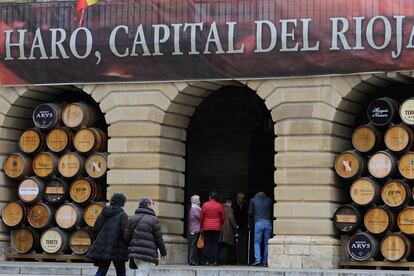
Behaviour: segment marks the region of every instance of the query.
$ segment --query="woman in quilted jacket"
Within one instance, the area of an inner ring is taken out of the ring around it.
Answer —
[[[128,253],[127,244],[124,240],[124,230],[128,223],[128,217],[122,208],[126,201],[126,196],[122,193],[114,193],[110,201],[110,205],[105,207],[99,216],[94,226],[93,232],[95,240],[87,254],[88,257],[93,260],[95,265],[98,266],[98,270],[94,276],[102,276],[106,275],[111,262],[113,262],[116,269],[117,276],[125,276],[126,272],[125,263],[128,259]]]
[[[160,222],[154,211],[154,202],[149,198],[144,198],[140,200],[138,209],[135,211],[135,215],[131,218],[125,231],[125,240],[128,241],[129,247],[129,259],[134,261],[136,265],[136,275],[145,276],[149,275],[151,267],[158,264],[159,260],[158,249],[163,259],[167,254],[161,231]]]

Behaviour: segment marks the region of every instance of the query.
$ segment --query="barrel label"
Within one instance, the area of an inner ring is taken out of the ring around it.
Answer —
[[[45,232],[42,237],[41,240],[41,245],[42,249],[48,253],[55,253],[59,251],[61,247],[62,243],[62,239],[61,235],[57,232],[53,230],[48,230],[50,231]]]
[[[374,186],[371,182],[366,179],[362,178],[354,182],[351,186],[350,193],[351,193],[351,197],[353,201],[360,205],[365,205],[370,203],[374,197],[375,195],[375,191]]]
[[[376,139],[375,134],[372,130],[367,127],[361,127],[359,128],[353,132],[352,139],[352,143],[355,148],[359,151],[363,152],[367,152],[371,150],[375,145]]]
[[[402,258],[404,255],[406,251],[404,242],[402,238],[396,235],[391,235],[383,239],[381,246],[381,252],[385,258],[391,261],[396,261]]]
[[[35,123],[38,127],[46,129],[51,127],[56,119],[56,115],[54,111],[49,105],[45,104],[41,104],[34,110],[33,117]]]
[[[378,153],[371,157],[369,161],[368,167],[371,174],[372,175],[377,178],[382,178],[387,177],[390,173],[392,169],[392,162],[388,155],[382,153]]]
[[[336,222],[345,223],[356,223],[357,221],[357,217],[354,215],[336,215]]]
[[[91,239],[85,238],[72,238],[71,240],[71,244],[77,246],[87,246],[91,245]]]
[[[65,194],[65,192],[64,187],[46,187],[45,193],[48,194]]]
[[[386,101],[382,99],[378,99],[371,103],[367,109],[367,113],[369,120],[373,123],[377,125],[384,125],[390,122],[392,118],[393,114],[393,106],[392,106]]]
[[[335,168],[337,172],[341,177],[348,178],[355,176],[355,175],[358,171],[359,167],[358,161],[354,155],[350,153],[344,153],[340,155],[339,155],[336,162]]]
[[[408,153],[400,158],[398,165],[398,168],[403,177],[404,177],[408,179],[414,179],[414,154],[410,153]]]
[[[390,150],[397,151],[401,151],[405,149],[408,145],[410,141],[409,139],[410,137],[408,131],[402,127],[400,127],[396,126],[396,127],[391,128],[386,132],[385,137],[385,141],[386,145]]]
[[[396,207],[401,205],[406,200],[407,194],[404,185],[398,182],[389,182],[383,187],[382,192],[382,198],[385,204],[392,207]]]
[[[367,236],[363,235],[355,235],[350,239],[349,244],[349,252],[352,258],[356,259],[357,260],[364,260],[368,259],[371,255],[372,251],[372,244],[370,240]]]
[[[19,194],[22,195],[33,195],[37,196],[39,193],[39,188],[37,187],[20,187],[19,190]]]
[[[401,105],[400,110],[400,116],[403,121],[408,124],[413,125],[414,123],[414,99],[408,99]]]

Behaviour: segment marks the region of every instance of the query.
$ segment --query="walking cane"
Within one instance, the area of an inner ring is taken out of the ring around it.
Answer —
[[[249,267],[250,263],[250,259],[251,243],[251,230],[249,226],[248,233],[248,240],[247,255],[247,264]]]

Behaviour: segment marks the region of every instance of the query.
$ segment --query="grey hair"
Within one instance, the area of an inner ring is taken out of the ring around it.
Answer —
[[[151,198],[147,197],[140,199],[139,204],[139,208],[147,208],[148,206],[149,205],[150,205],[152,201]]]
[[[196,201],[200,199],[200,196],[197,195],[193,195],[191,198],[191,203],[194,204],[195,204]]]

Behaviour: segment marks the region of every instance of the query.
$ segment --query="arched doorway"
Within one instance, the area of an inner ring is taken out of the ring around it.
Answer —
[[[247,87],[225,86],[209,96],[197,107],[190,121],[187,132],[186,147],[186,189],[186,210],[190,209],[190,197],[195,194],[200,195],[202,202],[206,202],[210,191],[217,191],[222,199],[227,196],[234,200],[239,192],[245,193],[248,199],[252,198],[258,190],[263,191],[273,199],[274,189],[274,141],[275,137],[272,118],[263,101],[251,90]]]

